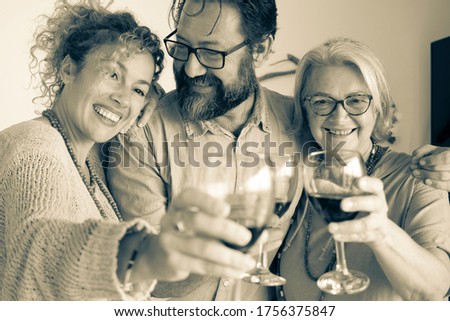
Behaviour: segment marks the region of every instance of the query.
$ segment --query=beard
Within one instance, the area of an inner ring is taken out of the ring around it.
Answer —
[[[236,80],[233,84],[225,86],[221,80],[208,71],[205,75],[192,78],[187,77],[183,66],[177,70],[174,65],[174,72],[180,107],[182,112],[192,121],[209,120],[222,116],[245,101],[250,95],[256,91],[258,84],[252,60],[252,56],[249,54],[242,59],[239,68],[238,76]],[[192,86],[212,86],[215,90],[208,94],[205,94],[192,90]]]

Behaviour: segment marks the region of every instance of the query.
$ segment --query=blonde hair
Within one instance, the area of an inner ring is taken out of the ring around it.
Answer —
[[[308,134],[305,134],[304,129],[308,130],[305,106],[303,106],[302,101],[305,97],[305,92],[309,78],[315,66],[340,65],[347,65],[356,67],[361,73],[369,89],[370,93],[373,97],[373,105],[376,109],[376,113],[377,117],[374,129],[372,133],[372,139],[377,142],[387,142],[392,143],[396,140],[391,130],[397,119],[395,118],[396,106],[391,96],[387,82],[384,69],[380,61],[373,53],[368,46],[360,42],[346,38],[334,38],[315,48],[306,53],[302,59],[296,72],[295,83],[294,99],[296,111],[294,122],[294,127],[297,132],[305,137],[312,137]]]
[[[160,47],[160,39],[146,27],[138,25],[133,15],[128,12],[112,12],[107,9],[113,1],[109,1],[106,5],[102,5],[102,0],[85,0],[79,1],[75,4],[70,4],[69,0],[60,0],[56,3],[54,12],[50,17],[44,16],[46,22],[35,31],[35,42],[30,51],[31,61],[29,66],[32,76],[39,78],[41,95],[33,99],[33,103],[38,99],[44,99],[43,105],[51,106],[65,86],[60,77],[61,65],[65,57],[69,56],[75,63],[78,71],[82,69],[86,55],[103,45],[116,45],[111,57],[102,57],[109,60],[115,55],[126,57],[146,51],[152,55],[155,63],[155,73],[153,79],[157,80],[163,68],[163,61],[164,55]]]

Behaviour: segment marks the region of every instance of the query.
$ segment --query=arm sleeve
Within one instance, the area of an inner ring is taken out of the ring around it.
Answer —
[[[413,193],[404,224],[404,228],[416,242],[425,248],[429,249],[434,248],[439,248],[450,254],[450,208],[447,193],[427,186],[416,179]]]
[[[165,179],[164,171],[168,167],[164,162],[167,158],[167,151],[161,151],[160,154],[165,155],[165,160],[158,160],[155,144],[153,144],[148,130],[138,129],[140,130],[133,131],[133,135],[118,135],[110,142],[106,170],[108,185],[117,203],[122,214],[126,220],[139,217],[144,219],[153,226],[158,228],[162,217],[165,214],[168,203],[168,185]]]
[[[88,213],[81,218],[72,207],[78,204],[71,204],[71,189],[66,172],[60,161],[51,155],[30,151],[23,154],[5,169],[1,189],[5,219],[4,223],[5,268],[2,283],[3,297],[12,300],[113,300],[133,299],[121,290],[121,285],[117,277],[117,259],[119,243],[122,238],[137,222],[122,223],[107,222]]]

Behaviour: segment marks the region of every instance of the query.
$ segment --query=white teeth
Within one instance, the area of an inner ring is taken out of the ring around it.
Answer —
[[[120,116],[109,111],[101,107],[102,106],[95,105],[94,108],[95,111],[102,116],[116,123],[120,120],[121,117]]]
[[[339,135],[344,136],[349,135],[352,131],[353,133],[353,129],[349,130],[335,130],[329,129],[329,132],[334,135]]]

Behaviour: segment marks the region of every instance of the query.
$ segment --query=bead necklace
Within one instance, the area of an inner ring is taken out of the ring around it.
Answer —
[[[310,207],[308,211],[307,218],[305,235],[304,246],[304,265],[306,272],[308,276],[312,281],[316,282],[320,276],[314,276],[309,267],[309,246],[310,238],[312,231],[311,224],[312,226],[312,208]],[[372,175],[374,168],[377,163],[385,153],[387,149],[380,146],[376,142],[372,141],[373,145],[368,159],[365,163],[366,170],[368,177]],[[332,256],[323,273],[321,274],[331,271],[336,262],[336,253],[334,249]],[[278,272],[280,272],[281,251],[280,250],[277,256],[278,262]],[[319,301],[324,301],[326,294],[323,290],[320,293]],[[282,300],[284,298],[284,290],[281,285],[280,291]],[[305,204],[307,208],[309,204],[308,199]],[[280,249],[284,247],[284,243],[283,245]]]
[[[73,162],[87,189],[99,211],[101,215],[106,220],[108,217],[101,205],[95,194],[95,187],[96,183],[99,186],[100,190],[106,198],[108,202],[111,206],[119,221],[123,221],[123,218],[120,213],[117,205],[109,191],[100,178],[98,177],[90,163],[89,159],[86,159],[86,165],[90,176],[90,180],[87,179],[82,170],[82,168],[77,159],[75,154],[71,143],[68,137],[62,127],[54,111],[47,109],[41,113],[42,115],[47,118],[52,126],[60,133],[62,137]]]

